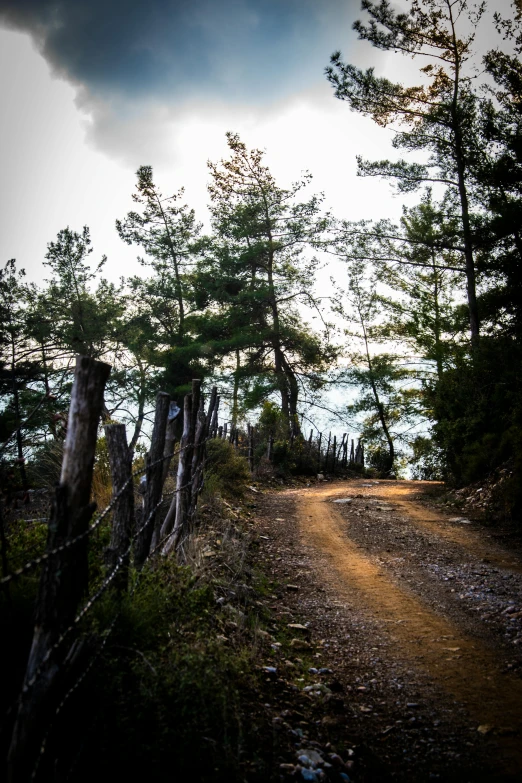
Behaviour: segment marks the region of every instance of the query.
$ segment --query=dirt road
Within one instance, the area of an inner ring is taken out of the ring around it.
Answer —
[[[363,480],[321,484],[306,489],[290,490],[271,497],[265,518],[266,552],[275,576],[298,587],[280,611],[296,615],[310,625],[316,639],[315,656],[322,665],[332,667],[345,692],[347,731],[355,731],[376,763],[372,771],[366,770],[365,780],[522,780],[522,558],[503,544],[500,532],[438,510],[429,496],[436,487],[422,482],[372,482]]]

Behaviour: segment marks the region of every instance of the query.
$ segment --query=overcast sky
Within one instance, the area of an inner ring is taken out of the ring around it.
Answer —
[[[2,98],[0,260],[15,257],[33,279],[41,278],[46,244],[67,224],[78,231],[84,223],[90,225],[96,255],[108,254],[107,274],[114,279],[136,268],[136,250],[125,246],[116,235],[113,222],[130,208],[137,167],[146,164],[154,166],[155,176],[166,193],[185,185],[187,200],[205,220],[207,159],[216,160],[226,154],[225,131],[237,131],[248,145],[267,149],[267,160],[282,185],[296,179],[304,168],[314,173],[314,190],[325,190],[328,203],[343,217],[360,218],[375,213],[377,184],[355,179],[355,154],[382,155],[384,134],[367,121],[352,115],[345,104],[335,100],[323,73],[331,52],[340,47],[345,55],[363,63],[365,47],[355,39],[350,27],[358,14],[359,0],[190,0],[140,0],[107,3],[97,0],[50,2],[43,0],[0,0],[0,87]],[[398,210],[400,202],[391,203],[386,190],[378,213]]]
[[[335,99],[323,73],[333,50],[342,49],[344,59],[395,77],[404,77],[407,60],[378,52],[365,42],[358,42],[351,28],[360,11],[360,0],[108,0],[0,0],[0,88],[2,109],[0,263],[14,256],[32,279],[41,279],[46,246],[66,224],[77,231],[85,224],[90,225],[96,256],[108,254],[107,275],[113,279],[137,270],[136,251],[120,242],[113,223],[130,209],[136,169],[143,164],[153,165],[156,179],[167,194],[185,185],[187,201],[205,221],[207,162],[226,155],[225,131],[237,131],[248,146],[266,148],[266,159],[282,186],[297,178],[305,168],[314,175],[313,189],[325,192],[327,203],[339,217],[353,219],[399,215],[403,198],[394,198],[386,183],[355,178],[355,154],[377,159],[394,154],[390,147],[391,133],[350,112],[346,104]]]

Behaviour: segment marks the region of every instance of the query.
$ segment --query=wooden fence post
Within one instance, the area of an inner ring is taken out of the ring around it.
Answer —
[[[336,467],[337,447],[336,444],[337,440],[336,435],[334,435],[332,449],[332,473],[336,474],[335,473]]]
[[[248,460],[251,473],[254,471],[254,428],[248,423]]]
[[[111,542],[105,553],[106,566],[109,572],[113,570],[121,556],[124,556],[121,568],[115,578],[115,587],[120,593],[127,590],[129,559],[128,550],[133,532],[134,524],[134,489],[132,479],[132,465],[130,452],[127,444],[126,429],[124,424],[111,424],[104,427],[107,442],[112,482],[112,498],[121,493],[113,508]]]
[[[134,563],[137,568],[141,568],[148,557],[153,539],[157,539],[159,533],[157,521],[159,517],[155,508],[161,497],[163,486],[163,464],[161,460],[164,454],[166,431],[170,402],[170,394],[163,392],[159,392],[156,399],[156,409],[150,450],[146,457],[146,487],[143,501],[142,526],[144,525],[136,539],[134,553]]]
[[[210,427],[210,436],[215,438],[217,434],[218,424],[218,419],[219,399],[218,395],[216,402],[215,408],[214,409]]]
[[[192,482],[190,504],[190,508],[188,514],[188,526],[192,527],[196,511],[197,502],[199,494],[203,485],[204,477],[203,471],[206,452],[206,444],[209,434],[212,417],[219,404],[219,398],[217,394],[217,387],[213,387],[211,393],[208,411],[205,416],[203,401],[200,405],[200,411],[196,433],[194,451],[192,462],[191,478]]]
[[[331,440],[331,431],[329,434],[327,446],[325,455],[324,466],[324,471],[326,474],[327,470],[327,466],[329,453]]]
[[[74,618],[81,598],[88,586],[88,541],[86,536],[76,544],[50,556],[43,565],[36,610],[34,634],[8,756],[8,776],[10,783],[25,783],[29,779],[42,738],[48,726],[49,719],[59,700],[58,684],[64,676],[64,661],[70,646],[62,645],[53,650],[55,644]],[[47,551],[53,550],[87,532],[89,522],[96,507],[90,500],[93,469],[99,419],[102,411],[104,388],[110,372],[110,366],[87,357],[77,357],[60,481],[55,494],[49,525]]]
[[[346,470],[348,458],[348,452],[349,434],[345,433],[343,437],[343,450],[342,465]]]
[[[354,440],[352,437],[351,442],[350,459],[350,463],[352,466],[355,462],[354,447]]]
[[[312,451],[311,450],[313,434],[313,429],[310,430],[310,435],[308,441],[308,452]]]
[[[318,442],[318,450],[317,467],[318,475],[321,471],[321,450],[322,436],[322,432],[319,433]]]
[[[166,517],[161,528],[160,537],[167,536],[172,530],[172,536],[166,543],[162,553],[166,554],[177,545],[185,529],[191,502],[191,470],[199,408],[200,391],[201,381],[193,378],[192,385],[192,393],[184,397],[184,405],[183,434],[181,439],[176,488],[176,492]]]
[[[180,411],[176,401],[171,401],[169,405],[169,410],[167,420],[164,452],[163,475],[162,482],[164,486],[168,474],[175,446],[176,434],[176,427]]]

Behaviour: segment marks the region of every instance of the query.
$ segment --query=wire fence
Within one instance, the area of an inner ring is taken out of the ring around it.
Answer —
[[[22,566],[11,573],[0,579],[0,586],[5,585],[18,578],[25,575],[52,557],[73,547],[77,544],[84,540],[97,530],[133,481],[134,478],[144,474],[150,469],[171,459],[189,446],[187,446],[180,448],[143,468],[134,471],[129,478],[110,502],[99,514],[95,522],[85,531],[72,539],[68,540],[58,547],[49,550],[37,557],[29,561]],[[48,521],[46,517],[37,521]],[[37,520],[29,520],[32,522]]]

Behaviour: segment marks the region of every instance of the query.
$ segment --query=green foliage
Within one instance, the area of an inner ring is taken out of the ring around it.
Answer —
[[[522,420],[520,377],[521,355],[519,346],[509,338],[488,340],[484,338],[481,342],[480,350],[472,362],[463,358],[444,377],[433,392],[433,403],[436,422],[434,429],[436,441],[444,451],[448,469],[459,484],[468,483],[487,475],[506,461],[514,458],[517,466],[522,464],[521,440]]]
[[[66,719],[55,724],[54,735],[59,743],[59,767],[64,770],[75,762],[75,781],[90,781],[102,767],[107,776],[123,779],[165,780],[165,770],[178,780],[219,781],[238,780],[239,751],[244,731],[239,694],[251,685],[250,671],[253,665],[245,648],[229,648],[218,638],[220,633],[213,590],[208,586],[195,584],[189,570],[177,567],[170,561],[142,574],[131,601],[123,605],[121,617],[110,639],[101,661],[90,675],[89,688],[79,691],[74,728]],[[97,612],[102,628],[115,609],[108,603]],[[70,746],[76,758],[67,756]],[[78,746],[78,736],[83,736],[83,742]],[[52,737],[49,753],[52,758]]]
[[[308,174],[288,188],[280,187],[264,162],[262,150],[248,150],[237,134],[229,133],[227,137],[231,157],[216,164],[209,164],[212,179],[209,188],[214,235],[208,242],[194,278],[200,300],[213,306],[199,322],[200,330],[225,360],[235,352],[234,397],[241,391],[245,408],[253,409],[278,393],[288,432],[298,430],[297,411],[300,385],[315,390],[322,385],[322,376],[333,355],[332,349],[306,326],[298,305],[316,308],[311,285],[318,263],[312,252],[321,240],[328,225],[328,217],[320,214],[322,196],[313,196],[304,202],[297,200],[311,179]],[[237,403],[232,417],[236,421]]]
[[[205,478],[202,498],[207,499],[218,493],[225,497],[242,497],[246,484],[251,478],[249,467],[246,459],[238,454],[233,446],[228,440],[215,438],[207,442],[207,459],[205,471]]]
[[[443,481],[447,478],[447,473],[444,462],[444,453],[432,438],[417,435],[412,444],[413,455],[410,461],[412,468],[412,478],[420,480],[433,481]]]

